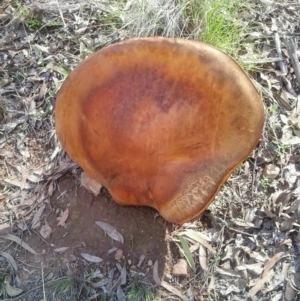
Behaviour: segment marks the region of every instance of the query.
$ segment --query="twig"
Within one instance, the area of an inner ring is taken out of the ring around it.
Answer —
[[[43,293],[44,301],[46,301],[46,293],[45,288],[44,275],[43,262],[41,262],[42,277],[42,279]]]
[[[281,60],[278,62],[279,64],[280,69],[282,73],[282,77],[283,76],[287,75],[287,67],[283,59],[281,47],[281,42],[279,36],[279,35],[276,31],[275,36],[275,43],[276,47],[277,55]]]
[[[300,87],[300,64],[297,56],[297,52],[296,46],[292,38],[291,38],[286,41],[286,46],[288,53],[290,57],[291,63],[293,67],[299,87]]]
[[[66,28],[66,25],[63,15],[61,8],[60,8],[58,0],[56,0],[57,7],[59,11],[60,16],[64,25],[64,28]]]
[[[278,62],[280,69],[282,73],[281,78],[288,92],[294,96],[297,97],[297,95],[293,89],[292,86],[290,82],[286,77],[287,73],[288,73],[287,68],[287,66],[284,60],[283,59],[281,47],[281,42],[279,36],[279,35],[276,31],[275,36],[275,42],[277,54],[277,56],[282,60]]]

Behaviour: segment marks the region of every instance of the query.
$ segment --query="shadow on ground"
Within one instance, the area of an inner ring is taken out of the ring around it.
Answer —
[[[121,206],[115,203],[104,189],[100,196],[95,197],[78,184],[78,179],[73,176],[66,176],[59,181],[57,188],[51,197],[46,219],[53,232],[51,236],[45,240],[36,231],[36,235],[25,235],[24,240],[37,252],[44,255],[34,256],[29,255],[27,264],[32,264],[38,267],[43,262],[45,281],[66,275],[85,275],[91,271],[98,269],[104,276],[110,270],[116,267],[115,253],[120,248],[123,252],[123,257],[119,262],[121,266],[126,265],[129,278],[132,270],[135,275],[139,273],[149,283],[153,283],[153,264],[158,259],[158,270],[160,279],[165,274],[171,272],[167,262],[172,263],[172,251],[169,237],[172,225],[156,215],[156,211],[150,208]],[[99,221],[108,223],[124,236],[124,245],[112,239],[94,222]],[[57,215],[67,209],[69,210],[69,216],[65,227],[58,226]],[[102,258],[102,262],[97,264],[89,262],[82,257],[80,253],[85,253]],[[146,256],[140,268],[138,265],[141,255]],[[54,250],[68,246],[66,251],[59,253]],[[108,252],[114,248],[113,252]]]

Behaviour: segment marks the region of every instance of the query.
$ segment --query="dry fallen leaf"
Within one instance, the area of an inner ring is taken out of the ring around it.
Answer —
[[[16,288],[10,285],[9,281],[6,278],[3,284],[4,288],[6,292],[9,297],[15,297],[21,294],[23,291],[22,289]]]
[[[203,270],[207,270],[207,256],[205,247],[201,244],[200,243],[199,252],[199,259],[200,265]]]
[[[189,301],[189,298],[188,298],[184,295],[177,289],[168,283],[164,281],[161,281],[161,286],[163,287],[171,293],[175,295],[185,301]]]
[[[57,248],[52,251],[59,253],[62,253],[69,249],[69,247],[59,247],[61,248]]]
[[[189,229],[189,230],[184,231],[178,234],[183,235],[185,235],[193,240],[198,242],[208,249],[212,254],[216,254],[216,252],[212,247],[211,245],[206,242],[212,240],[209,238],[204,234],[200,232],[192,230]]]
[[[44,203],[36,212],[33,218],[32,223],[32,229],[35,229],[39,227],[39,223],[41,219],[41,216],[46,206],[45,205]]]
[[[0,238],[11,240],[17,243],[25,249],[33,254],[39,254],[36,252],[24,242],[18,237],[14,235],[10,234],[5,234],[7,235],[0,235]]]
[[[156,284],[159,285],[161,284],[161,281],[158,275],[158,261],[156,260],[153,266],[153,278]]]
[[[118,301],[126,301],[126,296],[124,292],[123,291],[120,286],[117,288],[117,297]]]
[[[122,235],[112,226],[104,222],[96,221],[95,223],[107,234],[113,239],[117,241],[118,241],[123,244],[124,243],[124,239]]]
[[[99,263],[103,261],[103,259],[99,257],[91,255],[85,253],[81,253],[81,256],[86,260],[90,262],[97,263]]]
[[[263,274],[262,274],[261,278],[264,278],[271,268],[281,259],[285,256],[285,252],[282,252],[275,254],[266,264],[264,268]]]
[[[68,208],[63,212],[62,216],[61,216],[57,218],[58,222],[57,226],[65,227],[67,225],[65,224],[69,216],[69,212]]]
[[[261,290],[264,286],[265,282],[266,282],[274,276],[275,274],[273,270],[270,270],[264,277],[259,279],[253,287],[249,290],[249,294],[253,296],[255,296],[257,292]]]
[[[14,259],[9,253],[5,252],[0,252],[0,256],[1,256],[7,259],[11,265],[15,270],[16,272],[18,269],[17,265]]]
[[[216,271],[222,275],[230,276],[235,277],[241,278],[241,274],[239,272],[227,269],[222,268],[220,267],[216,267]]]

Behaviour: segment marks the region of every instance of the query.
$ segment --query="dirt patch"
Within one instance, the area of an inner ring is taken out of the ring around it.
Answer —
[[[109,255],[107,252],[113,248],[121,248],[126,259],[130,259],[135,266],[137,264],[141,255],[145,255],[144,264],[147,264],[148,260],[159,260],[162,273],[167,252],[167,234],[171,229],[172,226],[159,217],[155,219],[156,214],[155,210],[148,208],[126,207],[118,205],[114,202],[105,190],[99,197],[95,197],[83,188],[77,186],[76,179],[69,177],[65,177],[60,182],[59,188],[52,197],[50,203],[51,203],[52,211],[48,218],[48,222],[53,231],[51,242],[54,249],[64,247],[70,247],[69,252],[76,256],[83,252],[98,256],[113,264],[115,252]],[[124,245],[110,238],[100,227],[95,224],[96,221],[103,221],[111,225],[121,233],[124,238]],[[57,217],[55,213],[68,208],[70,214],[65,228],[57,226]],[[41,240],[30,241],[40,253],[45,246],[41,241]]]

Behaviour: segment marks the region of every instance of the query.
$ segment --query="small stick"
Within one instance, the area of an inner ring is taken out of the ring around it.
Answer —
[[[291,38],[286,41],[286,46],[288,53],[290,57],[291,63],[293,67],[299,87],[300,87],[300,64],[297,56],[297,52],[296,46],[292,38]]]
[[[275,43],[276,47],[277,55],[281,60],[280,62],[279,60],[279,66],[283,76],[287,75],[287,67],[283,59],[281,47],[281,43],[280,40],[279,35],[276,31],[275,36]]]
[[[279,35],[276,31],[275,36],[275,42],[277,54],[281,61],[278,62],[279,64],[280,69],[282,73],[281,78],[288,92],[294,96],[297,97],[297,95],[292,87],[290,81],[284,76],[286,76],[288,72],[287,70],[287,66],[283,58],[282,53],[281,46],[281,42],[279,36]]]

